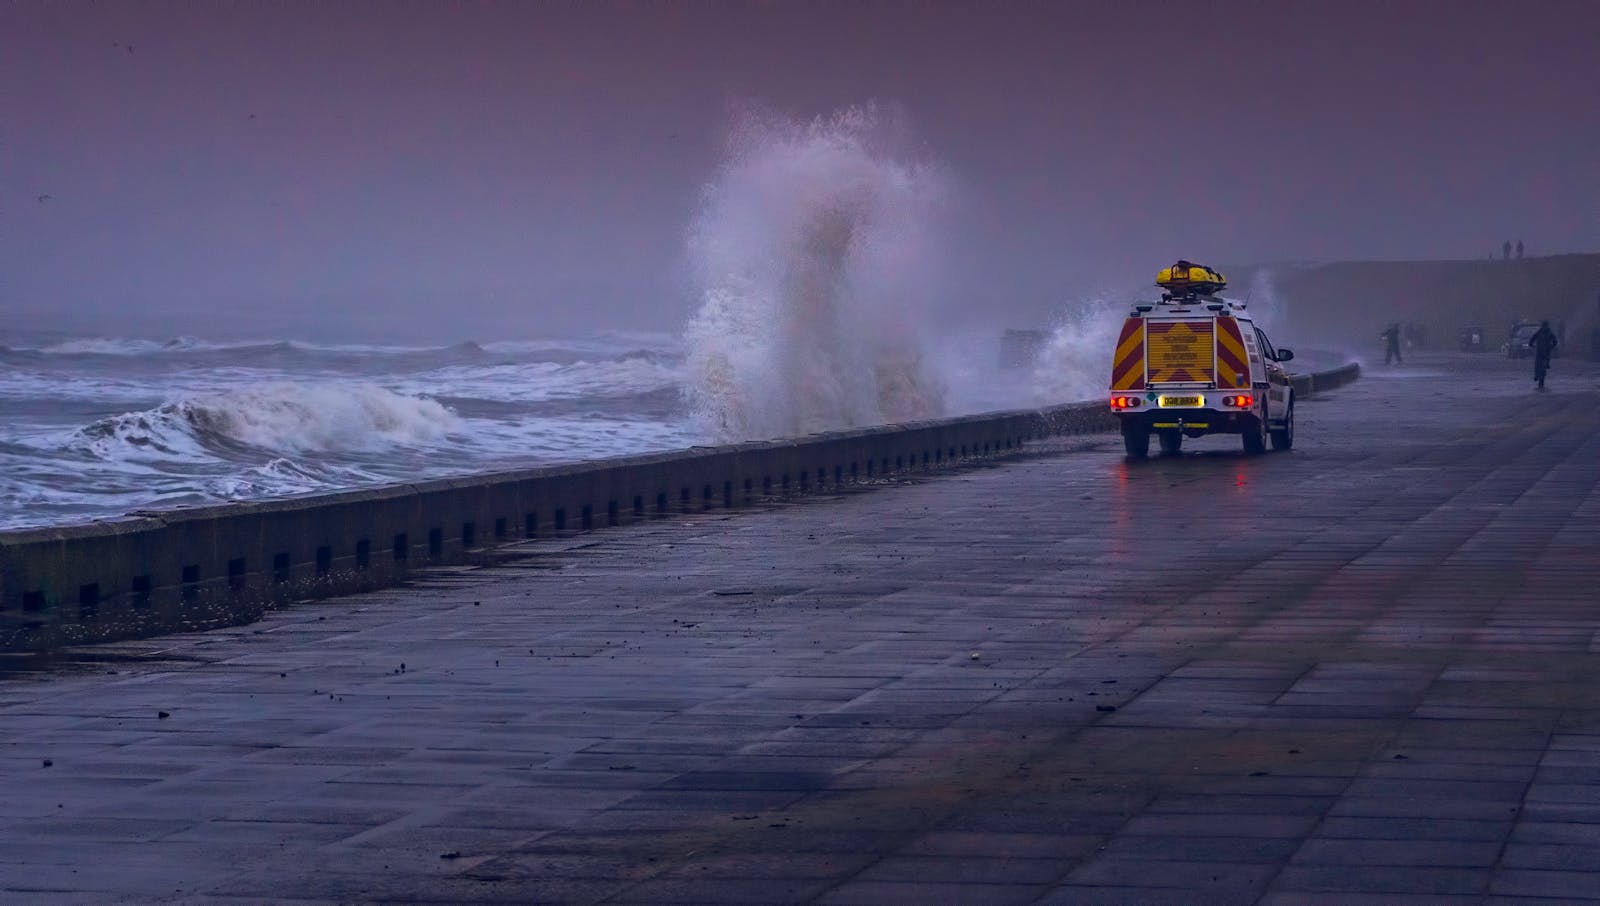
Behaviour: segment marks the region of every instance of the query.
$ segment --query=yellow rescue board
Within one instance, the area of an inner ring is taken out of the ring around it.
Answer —
[[[1181,291],[1193,291],[1207,293],[1215,293],[1226,287],[1226,277],[1219,271],[1186,261],[1180,261],[1173,266],[1161,269],[1158,274],[1157,285],[1165,289]]]

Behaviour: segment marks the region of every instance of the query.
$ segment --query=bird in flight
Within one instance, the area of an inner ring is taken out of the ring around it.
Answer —
[[[53,200],[53,196],[48,194],[40,194],[37,198],[38,203],[43,203],[47,201]]]

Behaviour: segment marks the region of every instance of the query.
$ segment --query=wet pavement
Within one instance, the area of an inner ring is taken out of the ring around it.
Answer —
[[[1302,407],[1295,451],[1246,459],[1232,437],[1194,441],[1183,456],[1128,465],[1114,436],[1062,442],[988,465],[743,511],[720,511],[533,544],[530,556],[491,567],[437,571],[412,586],[288,608],[252,626],[111,645],[9,664],[0,689],[0,890],[5,902],[983,902],[1293,902],[1600,898],[1600,367],[1559,360],[1548,393],[1533,392],[1524,364],[1487,356],[1425,356]]]

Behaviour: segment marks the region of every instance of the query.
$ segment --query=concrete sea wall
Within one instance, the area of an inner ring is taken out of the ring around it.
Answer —
[[[412,569],[485,559],[496,546],[684,513],[743,506],[762,498],[799,493],[898,474],[946,468],[975,459],[1007,455],[1042,437],[1116,430],[1116,422],[1102,402],[998,413],[582,463],[291,498],[162,511],[136,511],[121,519],[0,533],[0,651],[37,650],[249,622],[276,604],[376,588],[401,582]],[[1354,381],[1360,370],[1352,366],[1296,378],[1301,398]]]

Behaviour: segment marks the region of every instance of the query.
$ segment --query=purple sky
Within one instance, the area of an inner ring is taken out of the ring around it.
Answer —
[[[952,174],[960,256],[951,264],[950,301],[1027,323],[1090,289],[1146,274],[1178,255],[1217,262],[1484,256],[1504,238],[1524,238],[1532,254],[1600,249],[1600,2],[1402,2],[1328,3],[320,3],[7,3],[0,14],[0,311],[26,326],[125,326],[159,334],[237,331],[266,323],[327,332],[462,338],[544,334],[594,326],[676,326],[693,306],[683,248],[700,192],[716,170],[731,102],[748,97],[803,118],[874,99],[907,112],[920,148]]]

